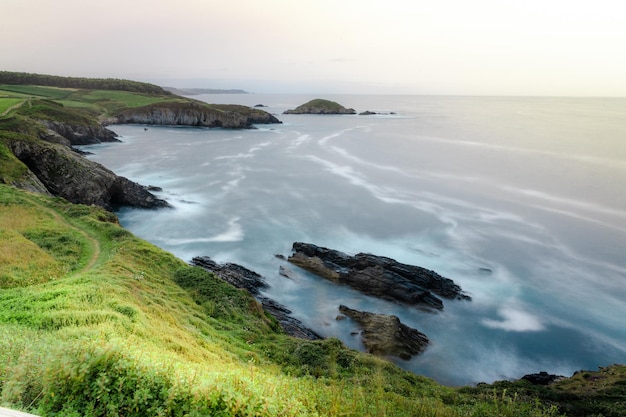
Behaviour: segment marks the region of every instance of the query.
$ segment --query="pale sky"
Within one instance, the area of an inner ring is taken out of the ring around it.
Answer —
[[[123,78],[156,82],[162,85],[214,88],[240,88],[255,92],[308,92],[581,96],[626,96],[626,0],[197,0],[0,0],[0,70],[74,76]]]

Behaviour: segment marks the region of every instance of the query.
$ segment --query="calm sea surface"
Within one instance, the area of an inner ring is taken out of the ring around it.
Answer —
[[[283,124],[260,126],[255,131],[169,127],[112,126],[124,142],[89,146],[92,159],[137,182],[163,187],[162,194],[176,209],[152,211],[125,208],[118,212],[122,224],[134,233],[188,261],[195,255],[207,255],[220,262],[236,262],[265,276],[272,287],[265,294],[290,307],[296,317],[325,336],[337,336],[351,347],[363,349],[352,322],[336,320],[339,305],[397,316],[408,325],[428,334],[432,344],[423,355],[398,365],[451,386],[518,377],[540,371],[569,375],[578,370],[626,362],[626,99],[496,98],[411,96],[322,96],[358,110],[384,113],[370,116],[281,115],[283,111],[308,101],[314,96],[249,94],[196,96],[208,102],[268,106],[264,109],[277,115]],[[329,283],[276,258],[275,254],[289,255],[293,241],[309,242],[350,253],[367,252],[426,267],[454,280],[474,298],[471,302],[445,301],[445,311],[436,315],[374,299]],[[294,271],[293,280],[277,274],[281,264]]]

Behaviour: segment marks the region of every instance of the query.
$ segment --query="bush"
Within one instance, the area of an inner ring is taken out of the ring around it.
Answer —
[[[187,387],[172,380],[173,373],[171,369],[160,369],[144,366],[123,353],[118,349],[109,347],[92,349],[65,357],[60,363],[52,363],[44,377],[44,389],[38,411],[44,415],[69,416],[109,416],[121,415],[129,417],[158,416],[209,415],[230,415],[227,404],[220,392],[216,391],[203,395],[195,395],[192,387]]]

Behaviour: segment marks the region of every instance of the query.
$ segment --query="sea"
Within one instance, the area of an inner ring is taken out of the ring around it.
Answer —
[[[262,275],[271,286],[263,294],[287,306],[299,320],[325,337],[337,337],[351,348],[364,350],[358,328],[352,320],[337,320],[339,306],[398,316],[403,323],[428,335],[431,343],[424,353],[409,360],[389,358],[403,368],[453,387],[516,378],[541,371],[568,376],[579,370],[592,370],[615,363],[626,363],[626,98],[587,98],[265,94],[196,95],[192,97],[210,103],[260,105],[283,122],[244,130],[128,125],[110,126],[122,141],[82,147],[93,154],[89,158],[134,181],[163,188],[156,194],[170,202],[174,209],[147,210],[121,207],[116,213],[126,229],[188,262],[195,256],[209,256],[216,261],[237,263]],[[361,252],[394,258],[400,262],[425,267],[451,279],[472,297],[472,301],[444,300],[444,311],[435,313],[366,296],[300,269],[275,255],[289,256],[296,240],[355,254]],[[285,111],[315,98],[329,99],[368,115],[283,115]],[[278,274],[281,266],[290,270],[290,278]]]

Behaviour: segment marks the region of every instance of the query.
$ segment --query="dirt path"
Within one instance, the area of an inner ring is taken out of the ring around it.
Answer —
[[[38,208],[52,216],[54,219],[82,235],[89,244],[91,248],[92,253],[89,259],[85,265],[79,269],[71,272],[72,275],[79,274],[92,269],[101,257],[101,247],[99,241],[81,228],[74,225],[63,216],[55,210],[41,203],[34,198],[29,200]]]
[[[22,106],[27,100],[25,100],[12,106],[8,108],[3,112],[0,115],[0,117],[7,115],[10,111],[14,110]]]

